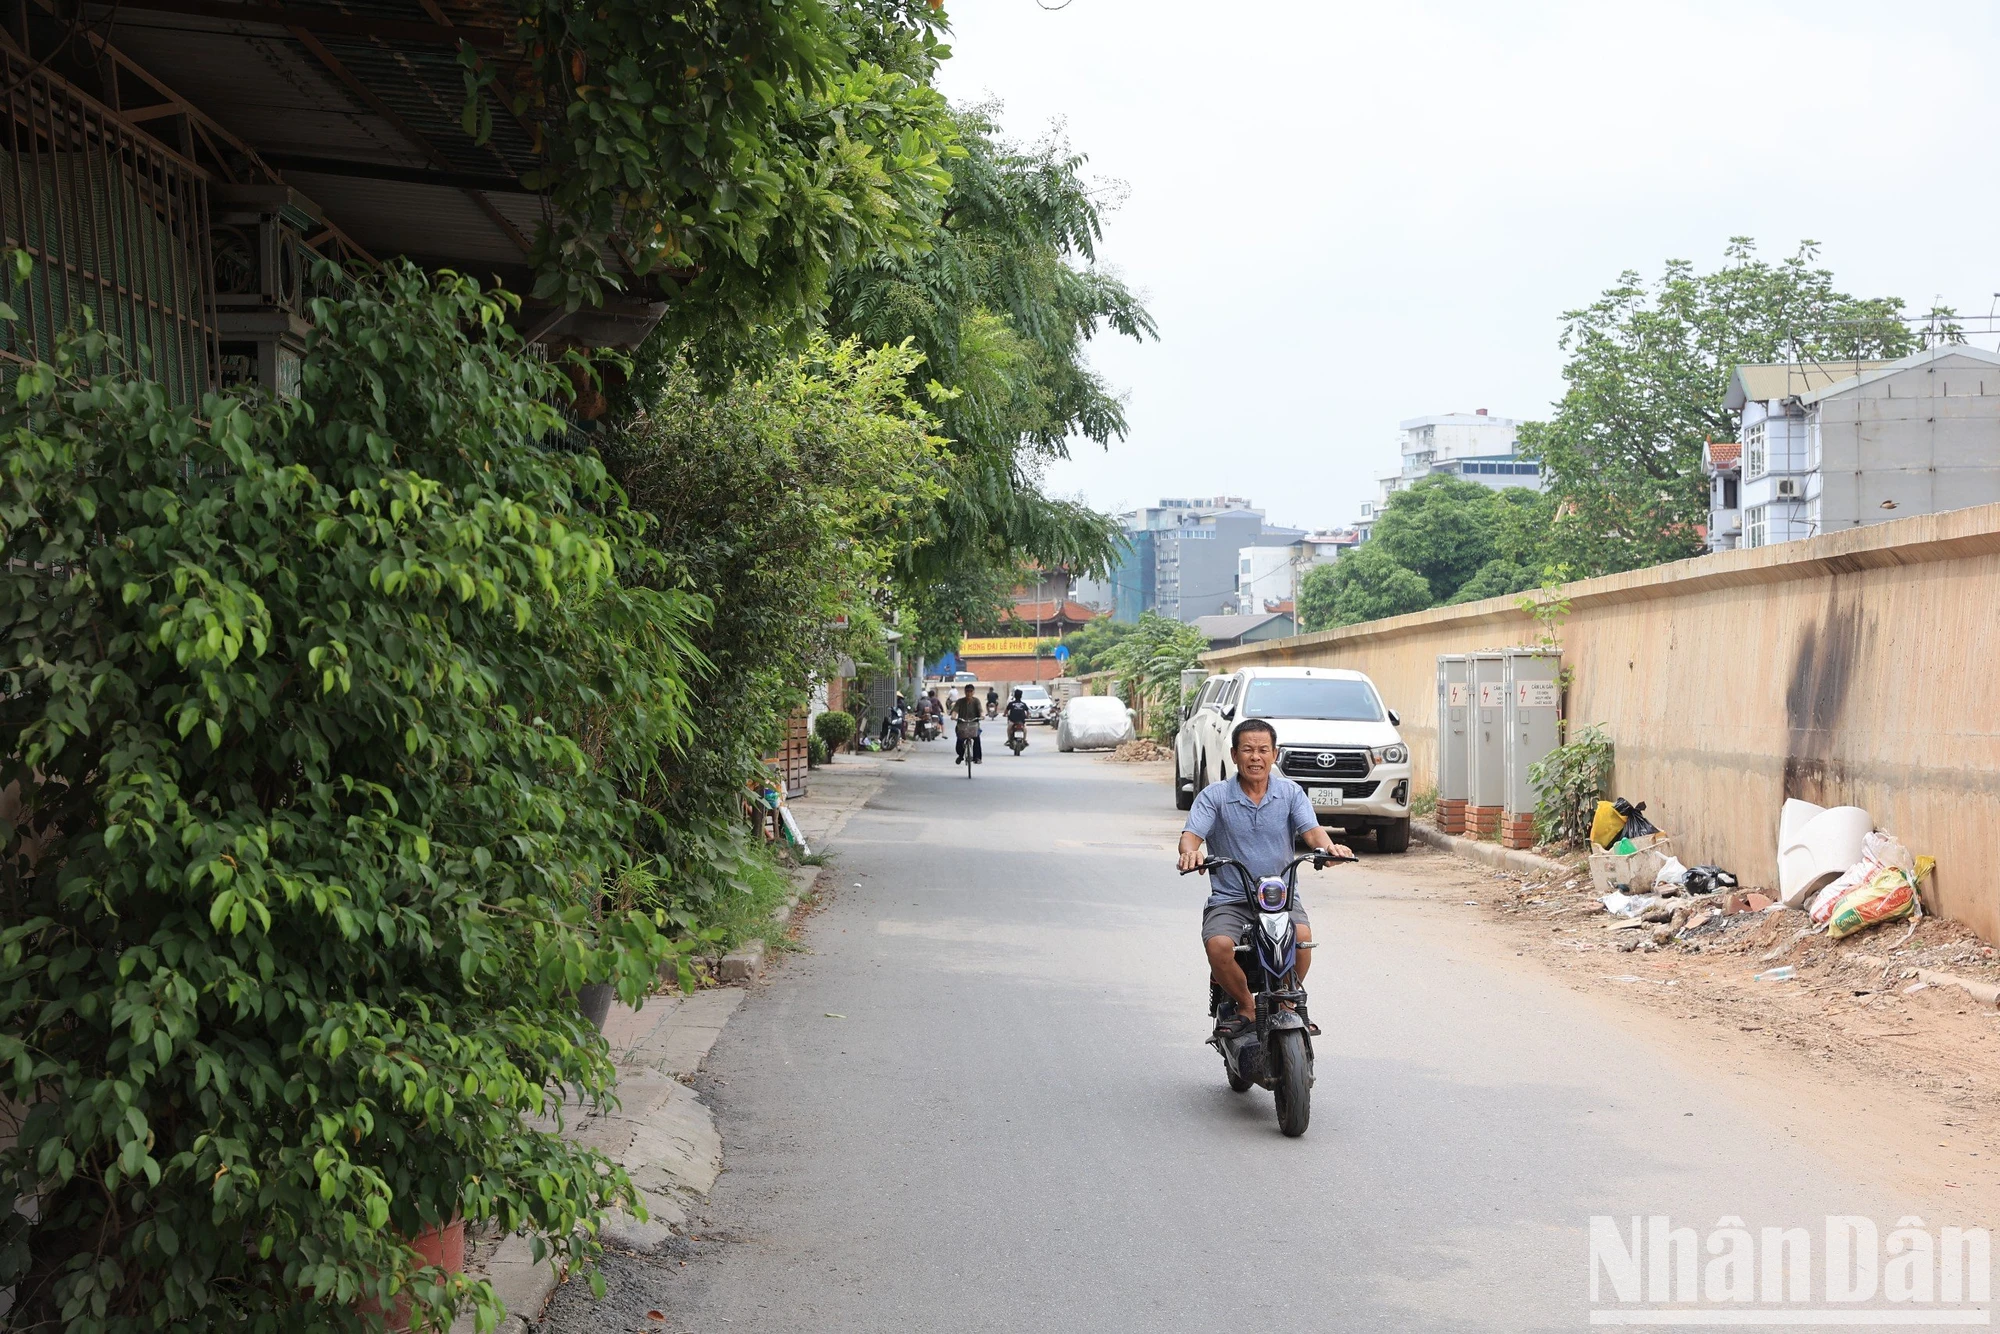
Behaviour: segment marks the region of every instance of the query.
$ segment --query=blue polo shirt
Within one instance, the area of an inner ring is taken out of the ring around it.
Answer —
[[[1184,829],[1205,840],[1210,855],[1228,857],[1244,864],[1253,879],[1278,874],[1293,856],[1296,837],[1318,825],[1317,815],[1303,787],[1275,772],[1271,775],[1263,801],[1252,803],[1235,778],[1212,783],[1196,796]],[[1225,870],[1210,877],[1214,887],[1206,906],[1242,901],[1249,887],[1234,870]]]

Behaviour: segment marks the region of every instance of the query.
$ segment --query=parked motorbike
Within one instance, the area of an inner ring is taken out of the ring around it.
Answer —
[[[906,737],[908,725],[908,713],[903,707],[892,707],[882,731],[881,742],[883,750],[895,750]]]
[[[1354,860],[1316,851],[1291,860],[1279,875],[1261,878],[1252,885],[1248,870],[1231,858],[1210,858],[1192,870],[1235,869],[1258,916],[1235,948],[1256,1005],[1255,1026],[1231,1038],[1213,1033],[1207,1042],[1222,1055],[1229,1087],[1240,1094],[1254,1085],[1274,1091],[1279,1129],[1289,1138],[1304,1135],[1310,1121],[1310,1092],[1314,1082],[1312,1038],[1319,1030],[1310,1020],[1306,992],[1297,985],[1297,952],[1318,942],[1299,942],[1290,915],[1295,898],[1297,867],[1309,861],[1319,870],[1332,861]],[[1218,1023],[1235,1005],[1211,979],[1209,1012]]]
[[[1025,722],[1009,724],[1006,744],[1017,757],[1028,747]]]

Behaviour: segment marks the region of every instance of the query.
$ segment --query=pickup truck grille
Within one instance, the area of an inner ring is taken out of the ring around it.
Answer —
[[[1372,768],[1367,752],[1355,749],[1300,748],[1284,750],[1280,763],[1281,772],[1295,779],[1330,779],[1365,778]]]

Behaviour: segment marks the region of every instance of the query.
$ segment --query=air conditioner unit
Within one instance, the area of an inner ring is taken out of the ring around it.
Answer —
[[[1778,498],[1796,499],[1804,497],[1804,484],[1800,479],[1792,478],[1777,479],[1775,493]]]

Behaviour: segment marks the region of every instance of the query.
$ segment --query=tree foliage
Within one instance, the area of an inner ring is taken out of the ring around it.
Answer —
[[[1115,621],[1105,617],[1090,622],[1060,639],[1059,643],[1069,649],[1070,655],[1064,666],[1064,675],[1076,677],[1103,669],[1109,665],[1107,654],[1119,643],[1135,631],[1135,623]]]
[[[1433,475],[1393,494],[1374,528],[1370,542],[1398,564],[1424,578],[1434,602],[1450,600],[1465,583],[1499,555],[1502,542],[1520,537],[1519,527],[1509,524],[1508,508],[1536,505],[1537,493],[1519,487],[1499,491],[1450,475]],[[1526,553],[1513,550],[1507,554],[1517,558]]]
[[[1434,604],[1431,589],[1422,577],[1398,563],[1373,540],[1344,553],[1334,564],[1312,567],[1301,582],[1298,607],[1306,625],[1314,631],[1422,610]]]
[[[940,489],[941,452],[932,417],[905,392],[919,358],[907,347],[866,350],[854,342],[818,341],[755,376],[743,372],[716,394],[683,362],[636,381],[647,391],[632,416],[602,436],[603,458],[633,508],[647,515],[659,586],[700,589],[714,610],[690,637],[712,669],[691,683],[692,705],[702,722],[702,744],[648,786],[641,799],[660,816],[659,831],[647,838],[663,859],[669,911],[687,927],[704,920],[706,903],[733,890],[743,855],[735,807],[745,783],[762,775],[761,756],[777,749],[785,717],[806,701],[813,677],[828,674],[843,651],[860,660],[874,652],[890,597],[889,577],[910,507],[922,505]]]
[[[1538,587],[1545,577],[1546,531],[1553,504],[1548,497],[1524,488],[1491,489],[1463,479],[1440,475],[1425,478],[1392,495],[1366,544],[1343,554],[1333,565],[1315,567],[1303,579],[1299,599],[1303,626],[1317,630]]]
[[[519,79],[465,47],[467,130],[483,138],[491,132],[491,91],[531,130],[545,165],[525,183],[546,192],[548,215],[535,240],[536,296],[595,305],[609,287],[647,285],[667,298],[670,337],[694,340],[704,358],[738,347],[760,326],[799,328],[822,308],[833,270],[876,253],[906,256],[922,246],[947,184],[953,126],[930,77],[948,49],[941,44],[942,18],[926,0],[706,0],[643,6],[575,0],[515,0],[528,67]]]
[[[1124,689],[1124,698],[1140,712],[1150,735],[1157,739],[1170,738],[1182,703],[1180,673],[1198,667],[1200,655],[1208,650],[1208,638],[1194,625],[1148,612],[1105,653],[1105,666],[1117,672]]]
[[[1708,519],[1700,451],[1707,440],[1734,440],[1739,426],[1724,402],[1731,375],[1739,364],[1895,358],[1916,350],[1918,338],[1903,322],[1897,297],[1857,298],[1836,289],[1832,272],[1817,266],[1817,243],[1803,242],[1790,258],[1774,265],[1758,257],[1751,239],[1731,238],[1722,268],[1700,275],[1688,261],[1669,261],[1657,283],[1649,285],[1631,270],[1589,306],[1564,313],[1565,390],[1551,421],[1523,425],[1521,449],[1544,463],[1560,511],[1550,533],[1554,556],[1580,575],[1622,571],[1696,554],[1702,546],[1696,528]]]
[[[1082,504],[1046,494],[1038,482],[1043,464],[1066,455],[1073,436],[1102,445],[1126,432],[1122,403],[1085,360],[1088,340],[1104,329],[1139,340],[1154,335],[1153,320],[1126,286],[1094,264],[1101,231],[1099,198],[1083,174],[1086,160],[1057,138],[1024,147],[1000,139],[991,107],[958,110],[951,187],[925,248],[910,254],[882,250],[841,272],[833,283],[831,327],[875,345],[908,343],[925,357],[911,390],[939,416],[941,434],[951,441],[943,495],[913,512],[898,571],[911,605],[936,617],[978,615],[965,594],[985,596],[984,614],[998,609],[989,594],[1004,580],[1008,588],[1025,564],[1083,572],[1108,570],[1121,536],[1114,521]],[[928,627],[942,641],[975,626]]]
[[[690,593],[627,583],[648,561],[631,516],[593,457],[548,449],[563,380],[516,344],[505,302],[465,280],[393,268],[346,300],[317,302],[297,401],[209,396],[197,417],[137,376],[67,380],[64,365],[28,369],[0,420],[0,535],[17,567],[1,588],[0,785],[17,784],[20,807],[0,829],[0,1071],[21,1120],[0,1172],[35,1211],[10,1213],[1,1282],[19,1283],[16,1317],[85,1330],[364,1328],[363,1302],[414,1296],[420,1316],[447,1324],[462,1297],[497,1316],[490,1287],[420,1268],[403,1239],[456,1218],[531,1229],[580,1262],[595,1249],[588,1223],[633,1192],[611,1163],[533,1124],[565,1087],[601,1100],[614,1072],[572,996],[585,983],[613,980],[629,1001],[649,990],[670,947],[648,915],[602,910],[600,892],[627,864],[631,810],[620,794],[690,739],[688,677],[700,664],[685,635],[704,608]]]

